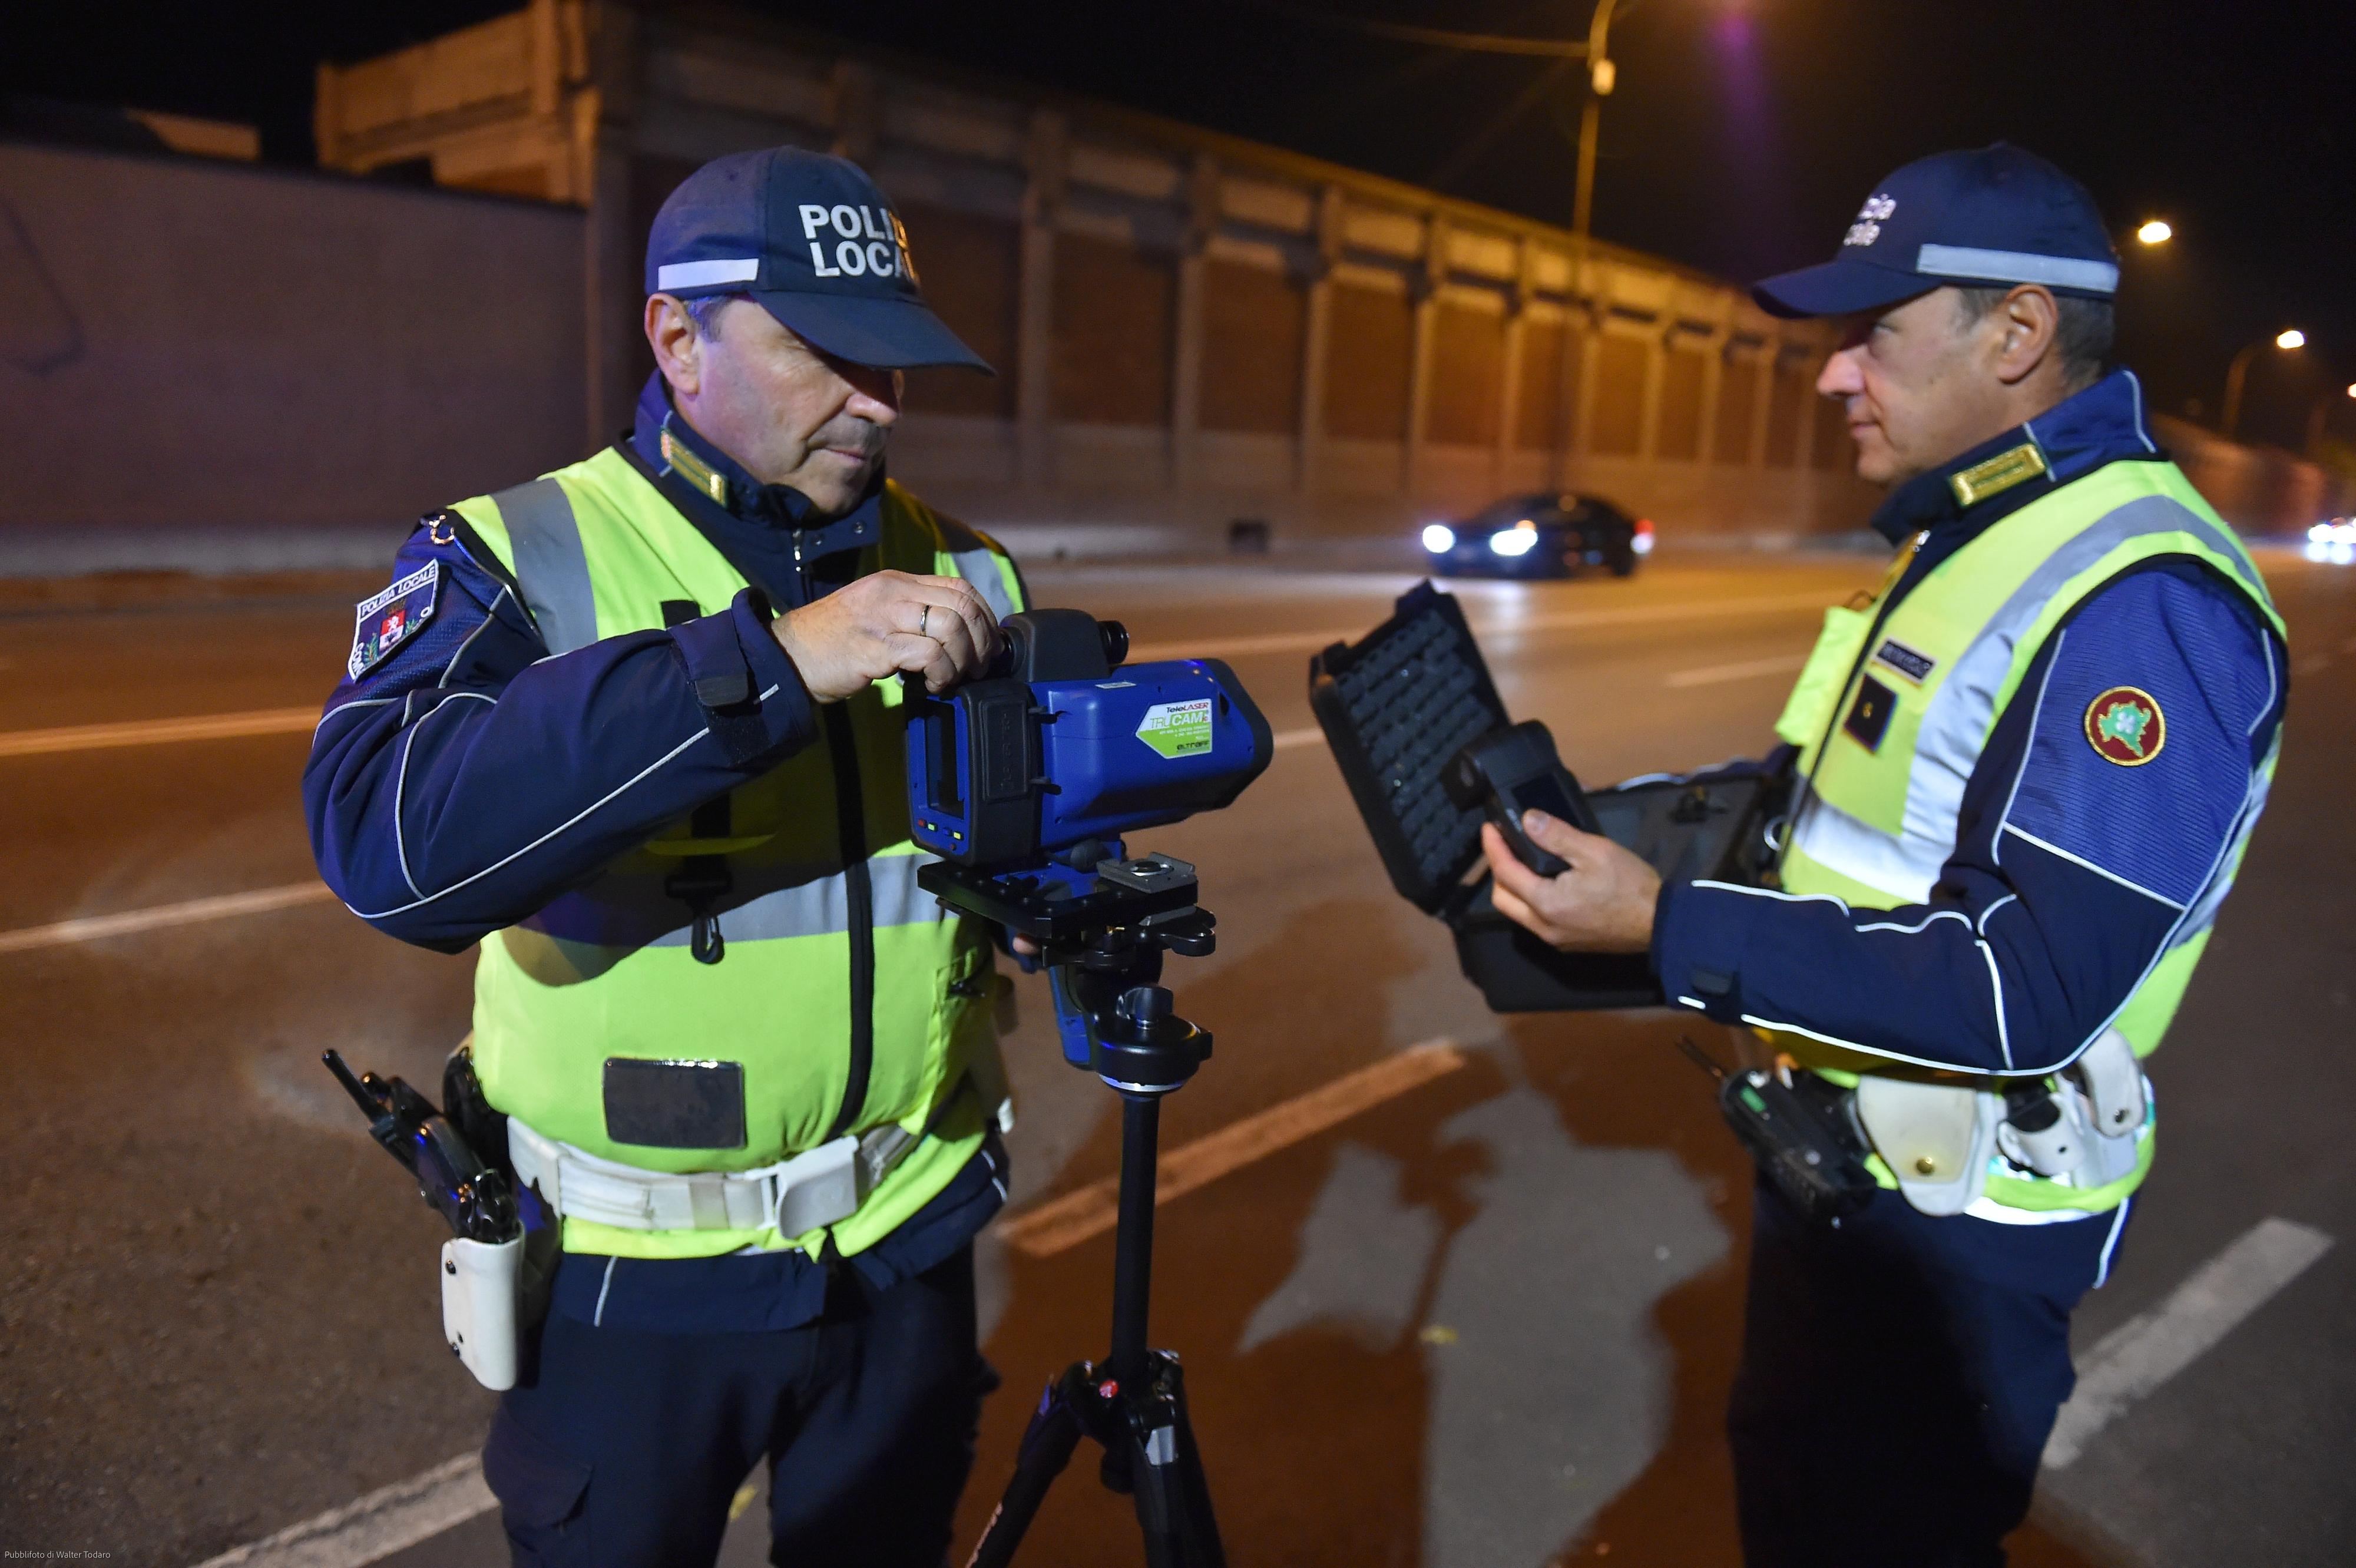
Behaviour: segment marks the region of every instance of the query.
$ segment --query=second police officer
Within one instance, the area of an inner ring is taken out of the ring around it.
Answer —
[[[2110,1269],[2154,1151],[2158,1116],[2139,1061],[2159,1045],[2199,961],[2268,790],[2286,694],[2284,625],[2245,550],[2151,438],[2135,376],[2105,367],[2118,266],[2100,214],[2081,186],[2040,157],[2001,145],[1911,163],[1877,186],[1831,262],[1761,283],[1755,295],[1777,315],[1835,317],[1843,334],[1816,386],[1845,407],[1861,476],[1890,489],[1872,523],[1900,551],[1879,591],[1832,611],[1776,728],[1796,757],[1797,795],[1772,886],[1661,879],[1627,850],[1542,818],[1528,832],[1572,869],[1540,879],[1485,828],[1499,907],[1563,950],[1646,950],[1672,1003],[1754,1032],[1789,1069],[1853,1093],[1881,1190],[1837,1229],[1811,1227],[1763,1184],[1756,1196],[1742,1359],[1729,1414],[1743,1542],[1752,1565],[2000,1564],[2003,1537],[2022,1520],[2056,1412],[2072,1389],[2069,1314]]]
[[[738,1485],[766,1457],[776,1562],[936,1566],[943,1559],[989,1374],[976,1346],[971,1239],[1003,1200],[991,930],[942,911],[914,880],[895,676],[914,671],[936,690],[980,670],[1024,590],[1008,554],[884,478],[905,367],[983,364],[925,306],[900,223],[881,190],[847,161],[784,148],[720,158],[686,179],[661,208],[647,251],[645,328],[657,362],[629,434],[584,462],[426,517],[399,553],[391,586],[364,604],[345,674],[317,730],[304,789],[321,874],[350,908],[391,936],[450,953],[478,943],[471,1061],[542,1226],[562,1228],[550,1306],[521,1385],[503,1396],[483,1457],[518,1562],[652,1568],[712,1561]]]

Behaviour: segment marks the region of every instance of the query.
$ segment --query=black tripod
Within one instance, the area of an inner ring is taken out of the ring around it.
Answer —
[[[1076,1361],[1048,1384],[1022,1439],[1014,1474],[973,1552],[968,1568],[1004,1568],[1084,1435],[1102,1447],[1100,1477],[1108,1489],[1133,1496],[1149,1568],[1225,1568],[1226,1561],[1174,1354],[1147,1348],[1161,1098],[1185,1084],[1211,1052],[1211,1034],[1174,1014],[1173,993],[1158,984],[1164,950],[1196,957],[1214,950],[1213,916],[1196,907],[1194,867],[1165,856],[1055,865],[1037,874],[990,876],[945,863],[923,867],[919,883],[953,906],[999,921],[1040,941],[1052,978],[1066,1059],[1095,1072],[1122,1098],[1123,1118],[1110,1350],[1100,1362]]]

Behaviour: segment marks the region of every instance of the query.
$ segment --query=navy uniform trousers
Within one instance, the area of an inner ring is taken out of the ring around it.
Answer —
[[[757,1463],[770,1462],[773,1562],[783,1566],[859,1564],[863,1568],[940,1568],[948,1548],[956,1503],[972,1465],[981,1398],[995,1380],[977,1350],[971,1244],[929,1270],[879,1289],[853,1267],[832,1270],[819,1316],[798,1327],[754,1332],[648,1332],[551,1312],[538,1333],[536,1376],[504,1395],[484,1452],[485,1478],[500,1501],[515,1563],[541,1568],[691,1568],[714,1561],[733,1496]]]
[[[1965,1217],[1924,1217],[1888,1190],[1835,1230],[1812,1226],[1763,1185],[1756,1191],[1743,1348],[1728,1417],[1746,1564],[1754,1568],[1993,1568],[2006,1561],[2001,1540],[2025,1519],[2046,1438],[2074,1382],[2068,1337],[2072,1309],[2106,1274],[2133,1201],[2114,1213],[2043,1226],[2012,1226]]]

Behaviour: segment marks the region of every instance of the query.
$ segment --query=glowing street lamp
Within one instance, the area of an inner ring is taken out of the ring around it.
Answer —
[[[2253,357],[2267,341],[2263,339],[2246,346],[2236,354],[2229,365],[2221,423],[2222,433],[2230,437],[2233,436],[2237,428],[2244,381]],[[2298,350],[2306,345],[2304,331],[2289,328],[2271,338],[2272,347],[2284,351]]]
[[[2172,227],[2165,221],[2155,219],[2142,224],[2136,231],[2136,240],[2147,246],[2153,246],[2164,243],[2172,238]]]
[[[1608,34],[1615,0],[1599,0],[1591,16],[1586,58],[1589,63],[1590,91],[1583,104],[1575,181],[1573,227],[1578,260],[1583,262],[1590,227],[1601,99],[1611,94],[1616,83],[1616,64],[1608,57]]]

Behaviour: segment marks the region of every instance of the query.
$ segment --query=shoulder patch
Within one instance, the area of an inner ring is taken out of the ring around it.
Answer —
[[[2133,686],[2115,686],[2098,693],[2085,711],[2083,726],[2090,746],[2105,760],[2123,767],[2136,767],[2153,760],[2166,745],[2166,722],[2158,702],[2147,692]]]
[[[442,563],[436,558],[356,607],[356,631],[347,664],[348,675],[355,680],[423,628],[434,612]]]

